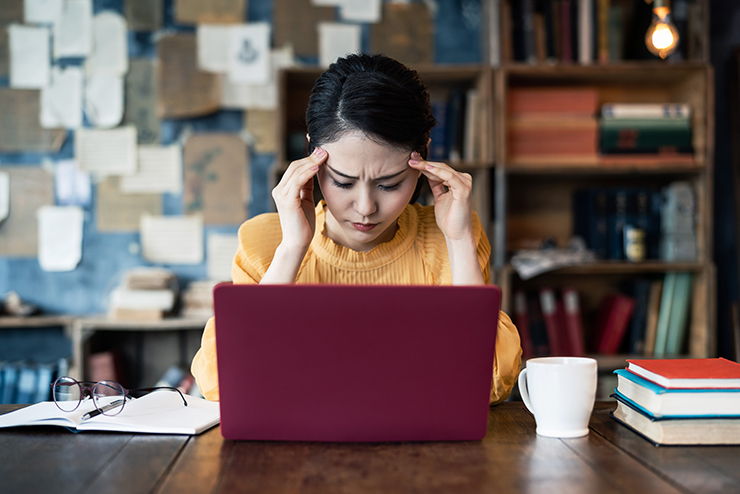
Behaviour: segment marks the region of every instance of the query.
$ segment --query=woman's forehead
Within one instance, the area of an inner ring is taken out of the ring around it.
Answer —
[[[344,135],[335,141],[322,146],[328,153],[327,164],[335,171],[345,176],[374,179],[396,174],[405,170],[408,166],[410,151],[399,149],[398,147],[376,141],[361,134],[354,133]]]

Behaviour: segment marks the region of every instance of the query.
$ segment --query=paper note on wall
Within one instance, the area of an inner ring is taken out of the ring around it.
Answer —
[[[327,67],[338,58],[350,54],[359,52],[361,45],[361,29],[360,25],[329,23],[322,23],[318,25],[319,35],[319,61],[322,66]]]
[[[81,168],[101,176],[110,175],[129,175],[135,173],[137,169],[136,129],[130,126],[108,130],[83,128],[77,130],[75,138],[75,156]]]
[[[382,21],[371,26],[371,51],[375,53],[382,53],[407,64],[433,63],[434,59],[433,52],[434,41],[432,28],[434,23],[429,7],[424,3],[384,3]]]
[[[63,128],[74,129],[82,126],[83,72],[79,67],[68,67],[64,69],[55,65],[52,70],[51,77],[51,85],[41,90],[41,108],[40,123],[43,128]]]
[[[203,220],[200,215],[186,216],[156,216],[144,215],[141,219],[141,233],[142,255],[145,260],[156,263],[169,264],[199,264],[203,262]]]
[[[80,170],[76,161],[72,160],[61,160],[56,163],[55,170],[55,183],[56,201],[58,205],[66,206],[69,205],[86,206],[90,204],[91,194],[91,186],[90,175],[88,172]]]
[[[17,25],[12,25],[8,27],[9,38],[10,60],[10,87],[17,88],[42,88],[48,86],[50,79],[50,63],[49,42],[50,30],[46,27],[36,27]]]
[[[381,18],[382,0],[342,0],[339,11],[342,19],[350,22],[373,23],[379,22]]]
[[[158,68],[156,60],[140,58],[132,58],[130,62],[130,67],[125,79],[125,107],[123,123],[135,126],[137,133],[137,143],[142,144],[155,144],[160,142],[160,120],[157,113],[158,95]]]
[[[336,18],[335,7],[316,7],[311,4],[311,0],[273,0],[273,12],[274,46],[279,49],[290,45],[297,56],[318,56],[318,33],[316,27],[320,22],[333,22]]]
[[[160,194],[124,194],[120,189],[120,177],[110,177],[97,184],[96,207],[97,230],[103,232],[139,231],[141,218],[145,214],[152,215],[158,215],[162,213],[162,198]]]
[[[228,76],[231,82],[253,84],[264,84],[270,81],[270,35],[271,29],[269,23],[252,23],[232,27],[230,31],[231,37],[229,48],[230,55]]]
[[[272,50],[270,57],[270,78],[265,84],[253,84],[233,83],[228,76],[221,76],[221,108],[234,109],[276,109],[278,105],[277,87],[276,83],[278,70],[294,65],[294,58],[292,50],[288,47],[278,50]]]
[[[225,25],[201,24],[197,26],[196,36],[197,40],[198,68],[203,71],[217,73],[226,73],[229,68],[230,53],[228,49],[231,42],[231,25]]]
[[[277,149],[277,139],[276,135],[277,131],[277,112],[272,110],[263,110],[251,109],[246,112],[245,119],[245,129],[253,139],[252,145],[254,150],[259,153],[274,153]]]
[[[182,192],[182,148],[178,145],[164,146],[147,145],[138,147],[138,171],[133,175],[121,177],[121,192],[126,193],[173,193],[178,194]]]
[[[43,129],[39,123],[40,107],[40,91],[4,88],[0,87],[0,151],[13,152],[58,152],[67,136],[67,131],[63,129]]]
[[[87,74],[102,74],[122,76],[128,71],[128,57],[127,24],[125,19],[119,14],[112,11],[103,11],[95,16],[92,21],[92,51],[86,60],[85,67]]]
[[[207,244],[207,271],[209,280],[224,281],[231,281],[231,269],[238,246],[238,236],[234,234],[228,234],[212,233],[208,235]]]
[[[9,213],[10,199],[10,178],[8,172],[0,172],[0,224],[7,218]]]
[[[23,0],[24,16],[25,23],[32,24],[52,24],[58,19],[62,12],[64,0]]]
[[[125,16],[129,25],[129,29],[136,31],[155,31],[162,27],[163,7],[162,0],[126,0],[124,3]]]
[[[9,73],[9,56],[10,52],[9,47],[8,27],[12,24],[22,24],[24,21],[24,4],[23,0],[3,0],[0,10],[0,77],[8,77]]]
[[[65,0],[59,19],[53,23],[54,55],[55,59],[62,57],[86,57],[90,54],[92,46],[92,0]]]
[[[74,270],[81,260],[84,217],[83,210],[77,206],[43,206],[38,211],[38,229],[39,249],[38,256],[41,267],[44,271],[57,272]]]
[[[164,37],[158,42],[158,52],[160,61],[158,90],[159,100],[159,115],[163,118],[176,118],[201,116],[220,110],[220,89],[219,76],[197,70],[197,51],[195,34],[179,34]]]
[[[87,76],[85,88],[85,111],[89,121],[96,127],[103,128],[108,128],[115,127],[121,123],[123,117],[124,107],[124,82],[122,76],[103,74],[93,74]]]
[[[0,168],[0,173],[6,173],[9,177],[10,188],[9,197],[9,215],[0,225],[0,255],[4,256],[36,258],[38,254],[38,223],[36,213],[40,207],[54,204],[53,175],[40,167],[32,166],[10,166]]]
[[[246,4],[248,0],[210,0],[206,2],[202,0],[175,0],[175,16],[177,23],[184,24],[209,23],[219,23],[223,24],[244,22],[246,13]]]
[[[242,139],[235,134],[194,134],[185,142],[184,162],[185,172],[184,209],[186,214],[202,213],[205,224],[241,224],[247,217],[247,207],[249,184],[249,163],[246,145]]]

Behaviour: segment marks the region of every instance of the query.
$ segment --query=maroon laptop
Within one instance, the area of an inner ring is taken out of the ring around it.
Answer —
[[[222,434],[226,439],[245,440],[336,441],[398,441],[479,440],[486,434],[496,333],[501,294],[497,286],[460,287],[321,285],[241,285],[221,284],[214,291]]]

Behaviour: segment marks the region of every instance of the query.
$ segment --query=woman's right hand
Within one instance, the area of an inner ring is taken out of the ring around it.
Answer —
[[[311,156],[292,162],[276,187],[272,190],[272,196],[275,202],[280,221],[282,232],[282,238],[281,247],[292,252],[301,253],[301,261],[313,237],[315,228],[315,207],[313,199],[313,178],[319,170],[319,166],[325,162],[328,154],[324,149],[316,147]]]

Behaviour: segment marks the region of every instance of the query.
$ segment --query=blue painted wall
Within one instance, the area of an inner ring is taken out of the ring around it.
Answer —
[[[43,272],[36,258],[0,258],[0,298],[10,291],[15,291],[26,301],[36,304],[48,313],[84,314],[97,313],[105,311],[107,295],[117,284],[122,273],[135,266],[148,265],[138,254],[132,254],[130,247],[139,244],[139,233],[102,233],[95,230],[95,190],[91,205],[86,208],[82,260],[75,271],[56,273]],[[480,0],[436,0],[438,9],[435,31],[435,56],[438,63],[477,63],[481,61]],[[196,132],[223,131],[241,132],[244,115],[239,111],[223,111],[212,115],[196,119],[164,120],[161,126],[162,144],[167,144],[177,140],[182,130],[186,125]],[[250,214],[255,215],[272,210],[272,203],[268,183],[268,171],[272,164],[275,156],[251,153],[251,193],[249,207]],[[38,166],[45,159],[56,160],[73,158],[74,136],[71,132],[61,150],[53,154],[0,154],[0,165]],[[130,57],[156,57],[156,52],[151,33],[131,33],[129,37]],[[272,21],[272,0],[249,0],[245,21]],[[205,264],[193,266],[165,266],[177,273],[182,287],[192,280],[206,278]],[[178,195],[165,194],[162,199],[164,214],[182,214],[182,198]],[[123,0],[94,0],[94,11],[111,10],[123,13]],[[173,23],[172,0],[165,0],[165,28],[192,32],[193,26],[178,26]],[[238,225],[227,227],[206,227],[205,239],[210,232],[236,232]],[[364,49],[369,45],[369,29],[365,28],[363,37]],[[78,66],[83,61],[71,59],[64,62]],[[8,86],[8,78],[0,80],[0,86]]]

